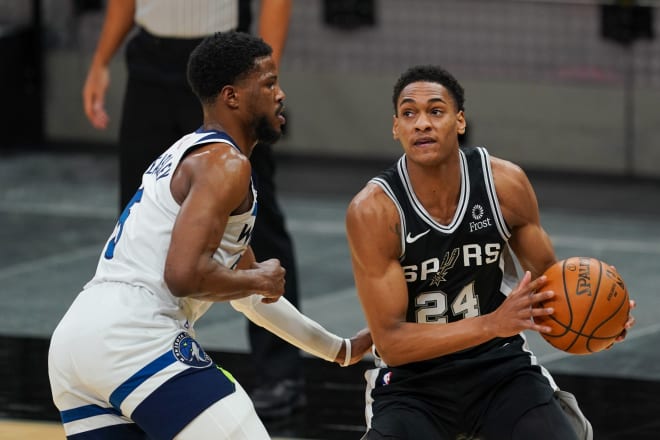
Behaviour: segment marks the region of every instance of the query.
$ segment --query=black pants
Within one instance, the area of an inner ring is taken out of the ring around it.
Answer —
[[[424,440],[460,439],[469,440],[527,440],[531,439],[538,440],[577,440],[576,435],[561,408],[556,397],[548,402],[537,406],[529,410],[516,421],[510,431],[504,434],[498,429],[498,424],[496,423],[490,425],[475,437],[457,437],[446,433],[440,434],[437,427],[429,428],[423,424],[416,427],[414,433],[407,433],[385,434],[375,429],[371,429],[363,436],[361,440],[405,440],[409,439]]]
[[[203,119],[200,103],[190,89],[185,78],[185,68],[189,53],[201,40],[186,40],[157,38],[141,30],[129,43],[126,52],[128,71],[128,80],[125,92],[120,130],[119,151],[120,185],[120,212],[141,185],[141,176],[152,161],[183,135],[195,130],[201,126]],[[254,150],[251,159],[254,179],[258,194],[259,209],[251,243],[258,261],[270,258],[278,258],[287,271],[285,296],[293,305],[298,306],[298,282],[292,241],[286,229],[284,219],[277,200],[274,181],[275,165],[271,149],[269,145],[257,145]],[[269,368],[256,368],[257,382],[270,382],[285,379],[298,379],[301,375],[301,364],[298,349],[269,332],[249,322],[249,336],[254,365],[265,365]]]
[[[377,370],[378,374],[374,382],[371,427],[364,439],[415,439],[454,440],[458,438],[474,440],[526,439],[545,440],[578,440],[568,417],[561,408],[551,385],[539,366],[532,364],[530,356],[524,349],[522,338],[512,338],[508,343],[471,357],[435,363],[431,361]],[[549,426],[553,427],[530,435],[535,426]]]

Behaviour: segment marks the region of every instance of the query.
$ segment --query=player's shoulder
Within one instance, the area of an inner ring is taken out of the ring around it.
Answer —
[[[383,219],[388,217],[389,214],[396,214],[396,207],[392,201],[381,186],[371,181],[366,184],[351,200],[348,207],[346,217],[348,222],[355,222],[367,225],[368,224],[374,225]]]
[[[192,165],[196,172],[201,172],[220,173],[224,175],[248,176],[252,173],[249,158],[234,146],[224,142],[216,142],[203,145],[191,152],[184,160]]]
[[[509,226],[514,226],[520,223],[520,218],[526,218],[529,212],[538,210],[535,193],[531,183],[522,167],[511,161],[500,158],[491,158],[491,167],[493,171],[493,180],[496,192],[502,211]]]
[[[524,175],[524,171],[522,167],[516,163],[510,160],[496,156],[490,155],[491,166],[493,173],[509,175],[509,174],[514,177]]]
[[[494,156],[490,156],[490,161],[494,183],[498,193],[502,190],[514,190],[518,188],[526,187],[530,184],[526,173],[520,165],[510,160]]]
[[[362,210],[366,208],[370,208],[384,202],[389,199],[382,187],[373,181],[369,181],[365,185],[352,199],[349,204],[349,209],[353,209]]]
[[[201,193],[227,194],[227,192],[235,192],[239,199],[247,189],[251,178],[251,166],[248,158],[232,145],[224,142],[216,142],[202,145],[189,152],[182,160],[177,169],[173,178],[171,189],[179,201],[185,199],[191,190],[195,188]]]

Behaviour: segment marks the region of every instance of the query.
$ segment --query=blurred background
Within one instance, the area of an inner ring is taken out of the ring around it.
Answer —
[[[295,2],[288,41],[282,63],[282,85],[287,93],[291,124],[288,137],[277,146],[280,153],[365,158],[390,158],[398,154],[398,146],[391,142],[391,87],[398,74],[411,64],[441,63],[464,84],[471,143],[487,145],[495,154],[511,157],[526,167],[536,168],[660,178],[660,153],[655,142],[660,134],[657,107],[660,97],[660,42],[657,38],[656,1],[526,0],[308,0]],[[104,0],[0,0],[0,34],[2,89],[6,105],[2,117],[3,147],[18,143],[34,146],[49,142],[49,149],[76,144],[113,144],[117,140],[118,116],[107,132],[94,130],[84,117],[80,103],[81,88],[103,20]],[[121,55],[114,58],[113,80],[108,105],[111,116],[120,114],[125,65]]]
[[[288,132],[276,146],[280,197],[294,241],[301,274],[301,309],[333,331],[347,335],[365,325],[353,286],[343,221],[346,204],[367,180],[402,154],[399,145],[391,139],[392,87],[399,74],[413,64],[440,64],[453,73],[466,89],[467,145],[484,145],[493,154],[523,165],[536,189],[544,222],[561,258],[584,253],[617,266],[640,305],[635,313],[639,323],[626,342],[605,353],[577,358],[555,351],[535,335],[529,335],[531,347],[550,371],[577,396],[601,439],[660,439],[660,352],[659,312],[660,258],[660,3],[655,1],[533,0],[297,0],[294,5],[287,44],[282,61],[281,84],[287,94]],[[83,116],[81,90],[103,20],[104,0],[0,0],[0,243],[0,374],[0,419],[58,420],[48,390],[45,360],[49,335],[83,284],[91,277],[101,248],[116,221],[118,190],[116,145],[126,71],[122,52],[112,60],[112,81],[106,103],[111,119],[109,130],[95,131]],[[370,361],[343,370],[306,357],[307,384],[320,394],[309,402],[311,410],[270,428],[272,433],[307,438],[359,438],[363,425],[363,373]],[[254,366],[246,364],[245,320],[223,305],[217,305],[199,322],[199,340],[249,383]]]

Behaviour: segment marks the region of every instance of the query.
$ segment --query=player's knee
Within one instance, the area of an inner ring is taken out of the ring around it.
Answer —
[[[512,432],[512,440],[527,440],[531,438],[538,440],[580,440],[574,428],[556,400],[552,399],[550,402],[533,408],[525,413],[516,423],[513,427]]]

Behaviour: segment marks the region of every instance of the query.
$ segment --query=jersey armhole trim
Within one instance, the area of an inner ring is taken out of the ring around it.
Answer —
[[[505,241],[508,241],[511,236],[511,233],[504,219],[496,192],[490,160],[490,157],[487,151],[482,147],[477,147],[482,159],[482,166],[486,189],[488,196],[491,209],[494,214],[495,222],[497,228],[500,234]]]
[[[370,180],[369,182],[378,185],[392,201],[397,209],[399,216],[401,224],[401,231],[400,240],[401,252],[398,259],[402,260],[405,256],[405,244],[406,226],[405,217],[402,209],[393,191],[387,182],[383,178],[377,177]]]

